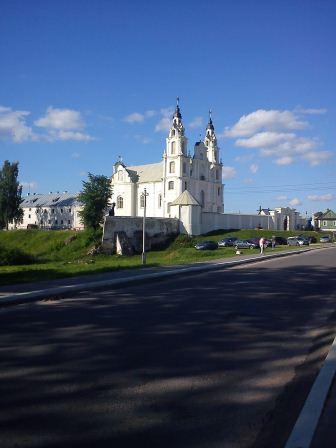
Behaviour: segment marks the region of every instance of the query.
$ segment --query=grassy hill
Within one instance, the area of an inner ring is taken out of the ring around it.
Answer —
[[[19,230],[6,232],[0,230],[0,285],[16,283],[52,279],[78,275],[105,272],[113,270],[134,267],[141,267],[140,255],[128,257],[100,255],[94,257],[87,254],[88,250],[96,243],[101,240],[101,231],[96,233],[88,231],[79,232],[69,231]],[[206,239],[217,241],[229,235],[236,236],[243,239],[258,236],[270,237],[276,235],[287,237],[292,235],[303,234],[314,236],[318,239],[320,235],[316,232],[292,232],[257,230],[244,230],[226,231],[213,232],[208,236],[191,237],[181,235],[175,239],[167,249],[149,252],[147,258],[147,264],[152,266],[159,265],[181,264],[235,256],[234,248],[222,248],[215,251],[196,251],[193,246],[197,241]],[[276,249],[281,250],[287,249],[287,245]]]

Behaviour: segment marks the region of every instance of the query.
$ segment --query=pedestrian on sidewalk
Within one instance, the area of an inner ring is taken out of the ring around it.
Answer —
[[[260,255],[262,255],[264,251],[266,241],[264,237],[261,237],[259,241],[260,253]]]
[[[276,237],[273,235],[271,240],[272,250],[274,250],[276,243]]]

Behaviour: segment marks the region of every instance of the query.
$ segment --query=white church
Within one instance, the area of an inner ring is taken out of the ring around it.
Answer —
[[[114,166],[114,171],[111,179],[113,192],[111,201],[115,203],[115,216],[143,216],[144,208],[144,194],[146,190],[146,214],[150,217],[173,218],[171,207],[182,193],[186,191],[190,194],[184,194],[184,201],[193,202],[201,207],[204,212],[224,213],[223,199],[222,164],[219,158],[219,149],[210,112],[209,121],[205,133],[204,140],[196,143],[194,147],[194,154],[190,155],[187,148],[188,142],[183,124],[178,100],[172,120],[172,124],[166,141],[166,145],[161,162],[157,163],[137,166],[127,166],[119,160]]]

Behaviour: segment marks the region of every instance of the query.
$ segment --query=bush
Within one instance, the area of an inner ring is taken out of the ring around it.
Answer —
[[[6,248],[0,247],[0,266],[12,265],[16,265],[31,264],[35,262],[35,260],[33,256],[24,252],[22,250],[14,248]]]
[[[195,239],[193,237],[186,235],[182,235],[181,233],[170,246],[170,249],[175,250],[175,249],[184,248],[188,248],[193,247],[195,243]]]

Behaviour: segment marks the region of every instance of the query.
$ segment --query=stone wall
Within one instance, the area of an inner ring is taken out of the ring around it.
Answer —
[[[104,223],[102,245],[103,252],[111,254],[116,253],[118,247],[118,253],[124,254],[137,253],[141,253],[142,249],[143,218],[139,217],[129,217],[107,216]],[[146,218],[146,251],[156,246],[164,245],[173,237],[179,233],[179,220],[171,218]]]
[[[203,212],[201,216],[201,229],[202,235],[213,230],[222,229],[253,229],[258,227],[262,227],[264,229],[274,229],[274,225],[273,220],[271,216],[254,215],[244,214],[223,214],[215,213]]]

